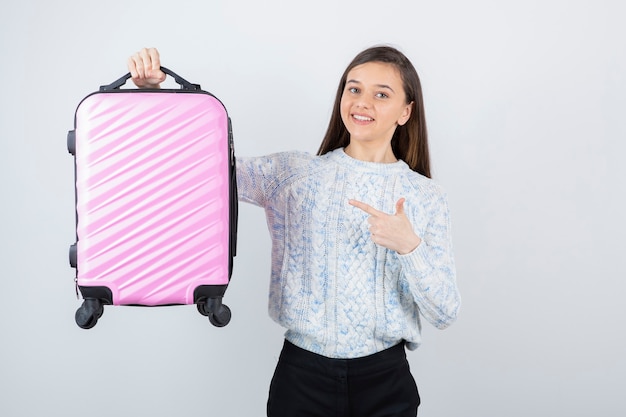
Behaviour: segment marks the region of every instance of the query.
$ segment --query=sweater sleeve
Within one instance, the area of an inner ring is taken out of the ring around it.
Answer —
[[[247,158],[238,157],[236,161],[236,168],[238,195],[239,200],[266,208],[276,191],[284,184],[298,177],[312,174],[310,163],[314,157],[304,152],[294,151],[270,154],[266,156]]]
[[[267,203],[269,194],[271,193],[272,185],[276,179],[276,166],[280,165],[280,153],[261,157],[245,158],[238,157],[236,161],[236,168],[238,197],[240,201],[254,204],[258,206],[265,207]]]
[[[446,195],[439,191],[428,205],[429,220],[425,231],[423,231],[422,241],[413,252],[403,255],[398,255],[399,261],[402,268],[402,275],[406,285],[419,309],[422,316],[430,323],[440,329],[444,329],[455,321],[460,305],[460,296],[456,281],[456,272],[452,248],[450,217]]]

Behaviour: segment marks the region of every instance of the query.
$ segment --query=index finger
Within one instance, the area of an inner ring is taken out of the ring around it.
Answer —
[[[368,214],[372,216],[383,214],[383,213],[379,211],[367,204],[357,200],[351,199],[347,202],[351,205],[360,209]]]

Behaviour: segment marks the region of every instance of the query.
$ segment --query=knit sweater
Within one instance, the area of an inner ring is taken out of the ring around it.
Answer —
[[[411,351],[421,344],[421,317],[441,330],[455,320],[460,303],[451,244],[449,211],[445,194],[435,182],[411,170],[405,162],[375,163],[352,159],[341,148],[321,156],[315,156],[301,152],[285,152],[262,157],[237,159],[237,180],[239,200],[264,207],[272,243],[269,300],[269,317],[287,329],[285,339],[304,349],[332,358],[356,358],[379,352],[404,340]],[[422,241],[413,252],[403,255],[377,245],[371,240],[366,213],[348,204],[349,199],[359,200],[381,211],[391,214],[395,213],[395,203],[402,197],[406,198],[404,209],[415,231]]]

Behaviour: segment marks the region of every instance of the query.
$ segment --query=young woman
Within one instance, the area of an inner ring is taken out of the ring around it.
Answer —
[[[420,80],[411,62],[395,48],[381,46],[367,49],[356,56],[341,77],[329,126],[316,156],[294,151],[255,158],[237,158],[238,199],[264,207],[272,240],[272,265],[269,301],[269,316],[286,329],[284,345],[271,383],[267,408],[268,416],[416,416],[420,398],[406,358],[405,347],[414,351],[420,344],[421,317],[442,330],[455,320],[460,304],[451,243],[449,211],[445,194],[430,178],[430,165]],[[137,87],[157,87],[164,79],[157,49],[145,49],[129,58],[128,66]]]

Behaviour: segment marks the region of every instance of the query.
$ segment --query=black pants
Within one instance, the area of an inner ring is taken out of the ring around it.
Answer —
[[[403,343],[370,356],[354,359],[331,359],[299,348],[289,342],[285,341],[270,387],[267,409],[267,417],[416,417],[420,399],[415,381],[410,372]]]

